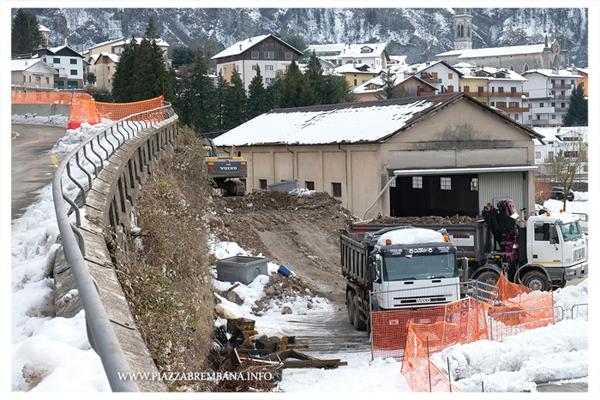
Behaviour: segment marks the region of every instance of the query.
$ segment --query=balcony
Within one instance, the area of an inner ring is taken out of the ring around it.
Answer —
[[[535,119],[531,120],[528,120],[526,124],[527,125],[528,125],[532,122],[533,122],[532,125],[535,126],[541,126],[548,125],[548,119]]]
[[[423,80],[431,84],[438,84],[442,83],[442,79],[434,78],[420,78]]]
[[[572,89],[573,85],[571,84],[560,84],[554,83],[550,86],[554,89]]]
[[[554,95],[554,100],[564,100],[569,101],[571,96],[563,95]]]
[[[568,110],[568,108],[557,108],[559,107],[555,108],[555,112],[557,113],[564,112],[566,113]]]
[[[509,113],[529,113],[529,108],[513,107],[496,107],[496,108]]]
[[[529,92],[501,92],[503,93],[495,92],[463,92],[471,97],[502,98],[520,98],[524,95],[529,98]]]

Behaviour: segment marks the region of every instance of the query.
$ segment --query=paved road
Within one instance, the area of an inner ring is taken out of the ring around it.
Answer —
[[[12,126],[11,157],[11,181],[12,185],[11,204],[11,220],[20,217],[24,211],[34,200],[37,196],[36,192],[51,182],[54,171],[61,159],[48,153],[59,138],[63,137],[66,131],[65,127],[34,125],[20,125],[16,124]]]

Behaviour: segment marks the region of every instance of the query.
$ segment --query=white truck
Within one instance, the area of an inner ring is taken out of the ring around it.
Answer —
[[[456,301],[460,298],[458,265],[456,259],[456,246],[440,233],[433,230],[410,227],[390,227],[373,232],[341,231],[341,257],[342,273],[347,279],[346,297],[349,320],[357,330],[364,330],[368,326],[371,306],[374,310],[383,310],[443,305]],[[376,292],[375,300],[370,306],[369,297],[370,292]]]

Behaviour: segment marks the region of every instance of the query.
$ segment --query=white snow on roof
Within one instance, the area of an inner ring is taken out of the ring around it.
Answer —
[[[219,53],[210,59],[215,59],[230,56],[241,54],[253,46],[262,41],[272,35],[268,34],[269,35],[263,35],[254,37],[238,42]]]
[[[385,84],[382,77],[378,76],[368,81],[354,89],[353,93],[357,94],[372,93],[382,91]],[[399,73],[394,76],[394,87],[406,81],[411,78],[414,78],[425,84],[432,86],[428,82],[424,81],[413,75],[406,75]],[[375,89],[368,89],[368,85],[374,84],[378,87]]]
[[[51,30],[46,27],[40,24],[39,25],[39,31],[44,32],[51,32],[49,31]]]
[[[458,56],[458,58],[471,58],[495,56],[499,56],[541,53],[545,47],[544,43],[543,44],[516,46],[478,49],[460,50],[453,50],[435,55],[438,57],[451,56]]]
[[[544,136],[543,140],[545,144],[552,142],[562,142],[563,138],[576,137],[583,137],[584,140],[586,140],[588,131],[588,127],[534,127],[534,130],[538,133]],[[536,138],[536,144],[542,144]]]
[[[562,78],[566,77],[571,78],[584,78],[572,70],[563,70],[541,69],[535,69],[533,70],[529,70],[523,74],[525,76],[529,74],[537,73],[544,76],[554,78]]]
[[[444,243],[444,238],[441,233],[429,229],[417,228],[405,228],[403,229],[394,230],[384,234],[378,239],[377,244],[380,246],[386,246],[386,239],[390,239],[392,245],[400,244],[411,245],[431,244],[438,243]]]
[[[433,61],[431,62],[419,63],[407,65],[408,64],[398,65],[392,65],[390,66],[392,70],[398,73],[407,73],[411,74],[418,73],[434,66],[438,64],[442,63],[442,61]]]
[[[213,141],[220,146],[232,146],[271,144],[290,144],[301,145],[368,142],[376,141],[401,129],[414,114],[435,107],[439,102],[423,99],[415,99],[414,103],[402,104],[394,104],[386,103],[369,106],[362,105],[342,107],[338,108],[309,111],[305,109],[290,109],[290,112],[273,112],[261,115],[218,137]]]
[[[339,56],[343,58],[350,57],[354,58],[369,57],[378,57],[382,54],[386,47],[388,43],[367,43],[365,44],[350,44],[344,47],[342,51]],[[361,51],[365,48],[368,48],[372,50],[371,52],[365,52]]]
[[[487,67],[472,67],[474,66],[466,67],[458,67],[454,67],[464,75],[460,78],[464,78],[469,79],[469,78],[478,79],[499,80],[522,81],[527,81],[527,79],[522,76],[514,71],[503,68]],[[476,72],[482,71],[491,75],[487,76],[481,76],[471,75],[472,70]],[[493,75],[499,73],[505,73],[507,77],[503,78],[495,77]]]
[[[38,58],[39,59],[25,59],[11,60],[11,71],[23,71],[29,69],[29,68],[42,60]]]
[[[363,63],[362,65],[346,64],[342,65],[342,66],[335,68],[335,72],[337,73],[341,73],[368,74],[374,74],[378,73],[383,69],[381,68],[376,69],[368,66],[366,70],[360,70],[356,68],[359,67],[363,67],[364,65]]]

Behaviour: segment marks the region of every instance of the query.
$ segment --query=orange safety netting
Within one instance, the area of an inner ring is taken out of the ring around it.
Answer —
[[[457,343],[463,344],[485,339],[500,340],[506,336],[547,325],[554,322],[552,293],[542,293],[533,291],[521,285],[512,284],[502,275],[497,284],[500,289],[500,301],[506,305],[497,307],[484,303],[477,304],[476,300],[468,299],[446,305],[444,321],[424,324],[410,321],[406,329],[406,344],[402,346],[403,352],[402,373],[413,391],[424,392],[438,392],[461,391],[457,388],[450,385],[448,376],[430,361],[429,356]],[[381,334],[374,332],[377,326],[373,323],[373,338]],[[492,316],[488,325],[488,316]],[[382,329],[378,324],[377,329]]]
[[[19,104],[71,104],[72,99],[92,100],[92,97],[87,93],[50,92],[30,92],[26,93],[11,93],[11,102]]]
[[[76,129],[83,123],[95,124],[103,122],[110,122],[119,120],[129,116],[162,107],[164,106],[164,98],[161,96],[157,98],[144,101],[129,103],[102,103],[88,100],[78,99],[73,99],[70,110],[68,121],[68,129]],[[157,114],[153,114],[151,118],[157,118],[162,119],[162,113]],[[141,120],[149,118],[149,116],[140,116]]]

